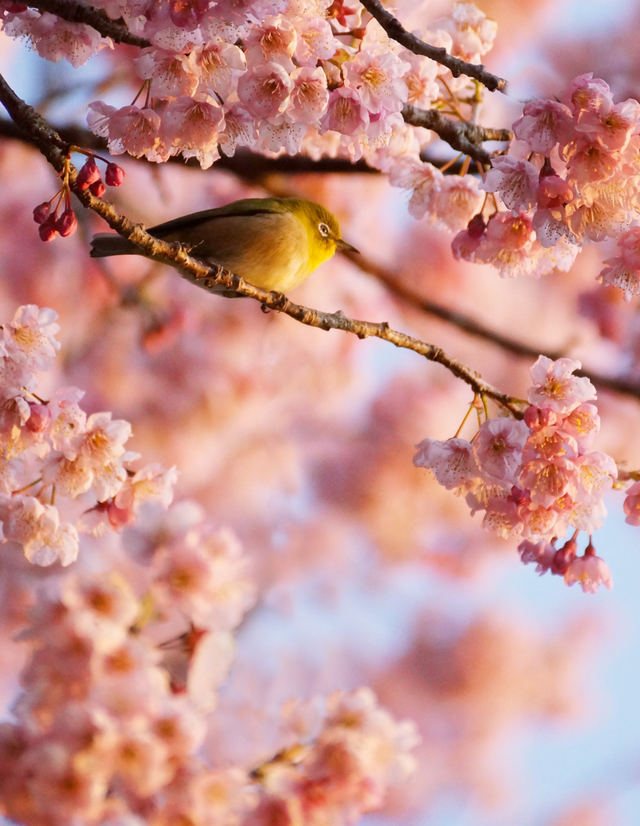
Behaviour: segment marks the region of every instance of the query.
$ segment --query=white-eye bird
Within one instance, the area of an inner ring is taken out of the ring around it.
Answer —
[[[184,244],[194,256],[212,264],[218,264],[261,289],[286,292],[301,283],[322,263],[333,255],[338,248],[358,252],[341,238],[339,224],[334,215],[321,205],[306,200],[293,198],[241,199],[222,207],[190,214],[147,229],[152,236],[164,241]],[[145,253],[136,244],[118,235],[101,233],[93,237],[90,255],[94,258]],[[221,287],[219,291],[231,296],[240,295]]]

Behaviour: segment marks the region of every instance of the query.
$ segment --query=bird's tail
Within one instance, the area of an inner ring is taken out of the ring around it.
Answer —
[[[132,242],[118,235],[107,233],[102,233],[94,236],[91,241],[91,247],[90,256],[94,258],[98,258],[121,255],[140,254],[140,248]]]

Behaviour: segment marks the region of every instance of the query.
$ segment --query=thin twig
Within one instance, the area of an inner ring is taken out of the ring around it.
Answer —
[[[513,133],[507,129],[500,129],[486,128],[473,123],[450,120],[434,109],[428,110],[419,109],[410,105],[404,105],[402,112],[403,119],[410,125],[423,127],[432,130],[455,150],[462,152],[477,161],[488,166],[491,161],[491,155],[481,146],[482,142],[490,140],[494,141],[509,142],[513,137]]]
[[[475,394],[487,396],[519,418],[522,414],[522,405],[519,400],[501,392],[484,381],[473,371],[445,353],[442,349],[392,329],[387,322],[376,323],[347,318],[342,312],[325,313],[293,303],[283,293],[263,290],[250,284],[238,276],[220,267],[211,267],[192,257],[178,244],[165,243],[148,234],[141,225],[135,224],[115,210],[113,205],[75,186],[77,171],[72,166],[69,179],[70,187],[83,205],[101,215],[112,229],[138,245],[150,259],[173,266],[190,282],[213,293],[221,284],[226,289],[256,299],[265,308],[286,314],[303,324],[325,330],[336,329],[354,334],[361,338],[376,337],[389,342],[398,347],[411,350],[431,361],[441,364],[470,387]],[[16,124],[28,134],[48,161],[58,172],[62,171],[65,161],[64,142],[37,112],[17,96],[0,74],[0,99]]]
[[[443,48],[434,47],[408,32],[394,16],[383,7],[379,0],[361,0],[362,4],[377,21],[391,38],[415,54],[423,55],[428,57],[449,69],[454,77],[458,77],[463,74],[477,80],[490,91],[503,90],[506,85],[506,80],[488,72],[482,64],[472,64],[452,56]]]
[[[97,9],[79,0],[29,0],[28,5],[42,12],[49,12],[69,22],[87,24],[105,37],[109,37],[116,42],[136,46],[143,48],[151,45],[149,41],[144,38],[134,34],[129,31],[124,21],[113,21],[102,9]]]

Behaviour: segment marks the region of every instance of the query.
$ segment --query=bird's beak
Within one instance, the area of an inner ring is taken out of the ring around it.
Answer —
[[[347,242],[340,238],[336,238],[335,241],[336,245],[340,250],[345,251],[350,251],[354,253],[358,253],[359,255],[359,250],[358,250]]]

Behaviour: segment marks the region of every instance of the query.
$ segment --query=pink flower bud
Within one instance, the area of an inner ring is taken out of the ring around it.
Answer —
[[[133,509],[129,508],[118,508],[113,500],[108,504],[107,513],[110,524],[116,531],[133,521],[134,517]]]
[[[67,209],[62,214],[55,224],[57,230],[62,237],[68,237],[76,231],[77,227],[77,220],[74,211],[71,209]]]
[[[576,557],[577,541],[574,537],[566,542],[554,555],[550,569],[553,574],[564,575],[569,567]]]
[[[524,421],[531,430],[538,430],[543,428],[557,425],[561,419],[554,411],[549,408],[539,408],[532,405],[527,408],[524,414]]]
[[[468,224],[467,230],[470,238],[475,240],[476,239],[482,238],[486,231],[486,226],[482,214],[479,213],[472,217]]]
[[[120,186],[123,182],[125,175],[124,170],[115,163],[109,163],[106,168],[105,179],[106,186]]]
[[[51,214],[46,220],[41,223],[38,230],[41,241],[47,242],[52,241],[58,234],[58,230],[56,227],[55,217]]]
[[[51,417],[49,409],[46,405],[40,404],[32,404],[30,407],[30,415],[25,424],[26,429],[34,433],[42,432],[48,427]]]
[[[94,159],[93,158],[89,158],[80,170],[78,174],[76,182],[81,190],[85,190],[100,179],[100,172]]]
[[[47,219],[50,213],[50,202],[43,202],[34,208],[33,213],[33,218],[36,223],[41,224]]]
[[[97,197],[102,197],[102,196],[106,190],[106,187],[102,180],[98,180],[90,185],[89,189],[92,194]]]

